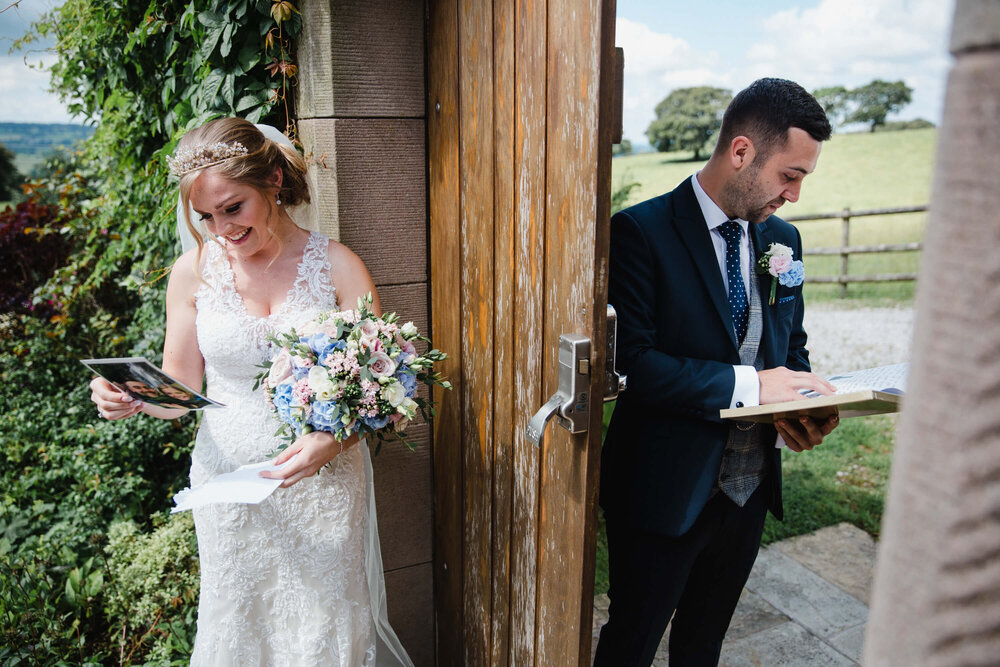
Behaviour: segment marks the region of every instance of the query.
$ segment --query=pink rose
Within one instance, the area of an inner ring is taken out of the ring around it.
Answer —
[[[267,379],[269,386],[275,387],[292,375],[292,368],[291,357],[286,349],[282,349],[273,361],[268,373]]]
[[[358,325],[357,329],[359,330],[361,338],[377,338],[379,331],[376,323],[371,320],[367,319]]]
[[[772,276],[776,277],[788,271],[792,261],[792,257],[784,254],[772,255],[769,262],[769,272]]]
[[[377,377],[390,376],[396,371],[396,363],[384,352],[376,352],[371,357],[368,363],[368,367],[373,376]]]
[[[321,323],[319,328],[319,332],[331,337],[331,338],[335,338],[338,324],[337,320],[330,318]]]

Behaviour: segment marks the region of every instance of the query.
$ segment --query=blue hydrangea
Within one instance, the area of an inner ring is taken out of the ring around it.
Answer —
[[[795,287],[803,283],[804,277],[804,266],[802,260],[796,260],[791,263],[788,271],[779,275],[778,279],[780,284],[787,287]]]
[[[324,359],[328,355],[335,349],[343,349],[347,345],[342,341],[333,341],[327,334],[321,333],[317,333],[305,339],[304,342],[310,347],[320,360]]]
[[[292,398],[292,385],[288,383],[281,383],[275,389],[275,393],[273,399],[274,406],[281,421],[290,422],[290,405]]]
[[[389,416],[380,417],[379,415],[375,417],[365,417],[361,418],[362,422],[373,430],[378,430],[383,428],[389,423]]]
[[[335,409],[338,404],[334,401],[315,401],[312,405],[312,412],[309,421],[315,429],[329,432],[334,430],[335,424],[339,422],[339,414],[334,418]]]
[[[399,368],[394,376],[403,386],[405,390],[406,396],[411,398],[416,394],[417,382],[415,375],[404,365],[399,367]]]

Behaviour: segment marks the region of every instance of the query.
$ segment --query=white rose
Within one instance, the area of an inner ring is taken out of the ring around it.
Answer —
[[[412,398],[405,398],[397,408],[397,412],[402,415],[407,419],[413,419],[419,406],[417,404]]]
[[[326,369],[320,366],[313,366],[310,370],[307,378],[309,386],[315,394],[318,400],[327,401],[332,399],[336,390],[336,385],[332,382]]]
[[[418,333],[418,329],[412,321],[408,321],[400,329],[401,333],[408,338],[416,336]]]
[[[381,392],[382,398],[388,402],[393,408],[397,408],[406,398],[406,393],[405,389],[401,383],[397,381],[390,383],[383,387]]]
[[[320,325],[315,320],[311,320],[295,330],[301,336],[308,337],[320,332]]]
[[[783,244],[777,243],[772,243],[766,253],[771,257],[786,256],[791,257],[793,256],[793,252],[791,248]]]

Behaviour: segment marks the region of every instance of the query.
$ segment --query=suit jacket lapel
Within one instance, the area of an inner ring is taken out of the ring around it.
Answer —
[[[672,222],[679,237],[691,256],[699,276],[706,287],[723,324],[727,330],[734,347],[738,349],[732,316],[718,261],[708,228],[689,179],[675,189],[674,206],[675,210]]]
[[[762,308],[763,332],[761,343],[764,355],[765,367],[770,368],[775,366],[774,351],[771,344],[775,339],[773,333],[774,322],[772,317],[773,307],[768,304],[770,294],[771,278],[770,274],[756,274],[756,266],[751,266],[751,273],[758,281],[758,286]],[[773,233],[766,221],[756,224],[750,223],[751,238],[754,245],[755,263],[766,252],[773,240]]]

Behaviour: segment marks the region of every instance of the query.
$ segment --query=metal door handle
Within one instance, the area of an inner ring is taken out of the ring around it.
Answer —
[[[526,429],[528,438],[536,447],[540,445],[546,425],[553,416],[557,416],[558,423],[572,433],[587,432],[589,420],[590,338],[577,334],[562,334],[559,340],[559,384],[558,389],[531,419]]]

